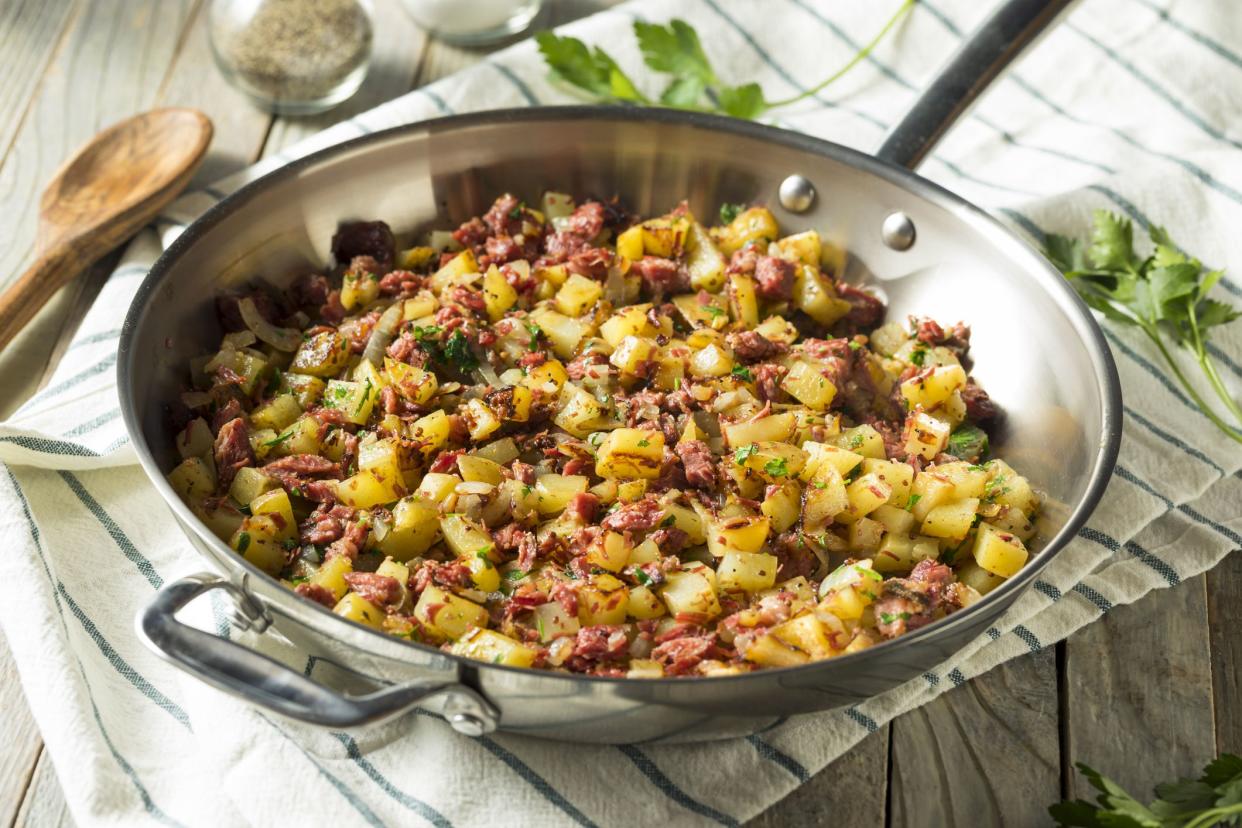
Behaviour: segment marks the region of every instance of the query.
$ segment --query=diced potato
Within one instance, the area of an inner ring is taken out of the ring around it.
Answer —
[[[721,590],[755,592],[770,588],[774,585],[779,562],[774,555],[756,552],[752,553],[729,551],[720,559],[716,569],[718,584]]]
[[[771,211],[764,207],[751,207],[739,214],[727,226],[714,228],[710,232],[720,251],[725,256],[730,256],[749,242],[763,240],[770,242],[779,237],[779,227]]]
[[[914,543],[911,538],[903,534],[895,534],[891,533],[886,534],[872,557],[873,567],[878,571],[886,573],[903,572],[909,571],[915,562],[913,556]],[[884,509],[893,507],[880,507]]]
[[[892,491],[889,502],[893,506],[904,508],[908,502],[914,475],[914,470],[911,464],[872,458],[867,458],[863,464],[863,473],[871,473],[891,487]]]
[[[328,331],[313,335],[303,343],[295,354],[290,366],[291,372],[319,377],[330,377],[340,372],[348,362],[350,351],[348,343],[343,335],[335,331]]]
[[[910,534],[914,528],[915,520],[914,515],[906,509],[893,506],[891,502],[879,507],[871,513],[870,517],[882,524],[886,531],[891,534],[904,536]]]
[[[270,515],[252,515],[244,519],[241,525],[230,541],[230,546],[252,564],[273,576],[279,574],[285,563],[285,550],[282,541],[282,536],[285,530],[279,519]]]
[[[821,275],[816,267],[803,265],[796,268],[793,296],[795,306],[820,324],[826,326],[832,325],[849,313],[852,307],[849,303],[839,298],[830,282]]]
[[[734,462],[753,472],[770,483],[780,483],[796,477],[804,468],[808,457],[806,452],[788,443],[769,441],[762,441],[739,448],[734,454]]]
[[[488,552],[480,551],[471,556],[463,558],[462,562],[469,570],[474,588],[484,593],[493,593],[499,590],[500,584],[500,575],[499,571],[488,557]]]
[[[585,438],[600,425],[605,413],[604,409],[595,397],[577,385],[567,384],[562,390],[559,409],[554,417],[554,423],[576,437]]]
[[[703,378],[718,377],[730,374],[734,366],[734,361],[727,351],[719,345],[713,343],[695,352],[690,360],[689,367],[690,374],[695,377]]]
[[[485,307],[489,317],[493,322],[502,318],[517,302],[517,292],[493,263],[488,269],[484,276],[483,283],[483,291]]]
[[[650,304],[625,306],[618,310],[600,326],[600,335],[611,346],[616,349],[626,337],[653,338],[658,332],[651,324],[647,316],[647,311],[651,308]]]
[[[673,297],[673,302],[687,322],[698,331],[717,331],[725,327],[729,321],[729,313],[725,298],[719,295],[701,293],[697,294],[684,294]]]
[[[682,571],[668,574],[664,585],[659,589],[659,593],[670,613],[675,617],[683,616],[687,620],[694,619],[706,622],[721,614],[721,608],[713,585],[701,571]]]
[[[917,411],[908,422],[906,430],[906,440],[905,447],[908,454],[915,455],[931,460],[945,449],[951,430],[949,425],[921,411]]]
[[[381,628],[385,613],[371,602],[357,593],[351,592],[342,597],[334,607],[333,612],[349,620],[377,629]]]
[[[564,365],[557,360],[553,359],[531,369],[521,384],[531,389],[535,394],[547,397],[556,397],[568,378]]]
[[[848,547],[851,554],[871,556],[879,547],[884,533],[884,526],[877,521],[869,517],[862,517],[848,525],[847,536]]]
[[[340,410],[348,421],[360,425],[365,425],[369,418],[374,405],[378,398],[381,388],[369,380],[365,383],[337,380],[329,381],[323,400],[323,406]]]
[[[230,495],[238,504],[249,504],[260,495],[278,487],[279,483],[273,478],[258,469],[251,467],[243,467],[237,471],[229,490]]]
[[[617,482],[617,499],[623,503],[632,503],[642,498],[645,494],[647,489],[648,483],[648,479],[635,479],[633,480],[626,480]]]
[[[634,225],[618,235],[616,243],[616,251],[619,256],[623,256],[632,262],[641,259],[644,252],[643,231],[640,225]]]
[[[821,531],[833,520],[849,507],[849,498],[845,484],[841,476],[831,464],[823,464],[817,477],[806,486],[802,510],[804,532],[813,533]]]
[[[214,439],[210,429],[205,419],[200,417],[193,420],[183,429],[177,433],[175,440],[179,455],[183,460],[192,457],[202,457],[212,452]]]
[[[466,249],[437,270],[428,281],[428,288],[436,294],[453,285],[462,283],[463,278],[480,272],[477,262],[471,250]]]
[[[707,537],[708,550],[714,557],[722,557],[729,552],[756,553],[762,548],[770,533],[771,526],[770,519],[766,517],[754,517],[739,516],[724,518],[708,526]]]
[[[344,274],[340,297],[340,301],[345,310],[352,310],[366,305],[376,300],[379,295],[379,274],[351,271]]]
[[[435,296],[428,290],[422,289],[415,296],[405,300],[402,305],[402,321],[412,321],[431,316],[439,308],[439,303]]]
[[[578,274],[571,274],[555,296],[555,303],[559,311],[568,316],[575,317],[582,314],[595,305],[603,293],[603,286],[598,282]]]
[[[761,512],[771,520],[772,530],[778,534],[790,529],[797,521],[802,507],[801,499],[802,491],[797,481],[787,480],[769,489],[761,505]]]
[[[452,594],[435,586],[428,586],[423,591],[413,613],[416,619],[434,632],[453,640],[459,639],[472,627],[487,628],[489,617],[486,609],[470,600]]]
[[[631,550],[631,545],[626,539],[624,535],[611,531],[605,533],[600,539],[589,548],[586,554],[588,562],[603,569],[614,573],[619,572],[627,565]]]
[[[909,410],[920,406],[928,410],[933,409],[945,402],[957,391],[964,387],[966,380],[965,372],[960,365],[945,365],[933,367],[926,375],[920,374],[902,383],[900,387],[902,396],[906,401]]]
[[[466,423],[471,439],[476,442],[483,441],[501,428],[502,423],[497,414],[484,402],[478,398],[469,400],[459,413]]]
[[[645,376],[649,364],[652,360],[656,347],[654,340],[631,335],[625,337],[616,345],[615,349],[609,358],[609,362],[620,370],[622,374],[633,376]]]
[[[330,592],[337,602],[348,592],[349,586],[344,576],[353,571],[352,561],[347,555],[336,555],[326,560],[311,576],[309,580],[310,584],[322,587]]]
[[[810,482],[821,477],[824,469],[831,468],[841,477],[847,476],[865,460],[861,454],[834,446],[816,442],[807,441],[802,444],[802,449],[807,453],[808,459],[799,476],[804,481]]]
[[[662,258],[675,258],[684,248],[691,221],[683,217],[649,219],[641,224],[643,248],[644,254]]]
[[[723,425],[722,430],[730,448],[737,449],[753,443],[772,442],[787,442],[794,433],[796,426],[796,419],[791,412],[770,415],[756,420]]]
[[[887,501],[891,495],[891,487],[873,473],[862,475],[847,487],[848,508],[836,516],[837,521],[844,523],[852,522],[869,514]]]
[[[579,612],[578,619],[582,625],[587,626],[602,624],[621,624],[625,620],[629,603],[628,589],[619,581],[611,576],[595,576],[591,585],[582,587],[578,591]]]
[[[955,462],[935,465],[934,471],[947,479],[954,485],[954,498],[980,498],[984,497],[988,476],[988,470],[982,467],[974,466],[964,462]]]
[[[1005,582],[1006,578],[992,573],[973,562],[969,562],[956,571],[959,582],[974,590],[980,595],[985,595],[998,586]]]
[[[337,499],[345,505],[358,509],[366,509],[391,503],[405,496],[408,492],[401,477],[385,476],[371,470],[362,470],[356,474],[339,482],[335,488]]]
[[[655,479],[659,476],[664,450],[664,435],[659,431],[653,429],[621,428],[610,432],[598,449],[596,457],[596,472],[599,476],[612,479],[630,479],[634,478]]]
[[[419,485],[416,494],[422,499],[435,506],[449,508],[450,498],[455,497],[454,493],[457,485],[463,481],[457,475],[433,472],[425,475]]]
[[[761,666],[775,668],[796,666],[807,663],[810,659],[807,654],[781,641],[773,635],[769,633],[757,637],[748,645],[742,654],[745,659]]]
[[[563,359],[572,359],[576,353],[580,342],[590,331],[590,326],[581,320],[571,318],[549,309],[532,314],[533,321],[540,326],[557,356]]]
[[[480,554],[490,557],[495,557],[493,538],[483,525],[463,515],[457,514],[448,514],[440,519],[440,528],[446,544],[454,554],[462,558],[475,558]]]
[[[779,316],[770,316],[754,328],[756,331],[770,341],[791,345],[797,340],[800,335],[795,326],[783,317]]]
[[[1029,554],[1021,540],[1011,533],[996,528],[988,524],[981,524],[978,529],[972,551],[973,556],[979,567],[994,575],[1004,578],[1011,577],[1019,571],[1026,562]]]
[[[712,293],[719,291],[724,283],[725,260],[708,233],[698,222],[691,222],[686,240],[687,256],[686,266],[690,277],[691,287],[694,291],[705,290]]]
[[[250,416],[251,424],[256,428],[280,431],[290,425],[303,413],[302,408],[294,394],[283,394],[275,397],[268,403],[256,409]]]
[[[504,478],[499,464],[491,460],[476,455],[462,454],[457,456],[457,464],[460,475],[464,481],[485,482],[498,486]]]
[[[952,483],[945,477],[934,471],[925,470],[916,475],[911,487],[910,510],[917,521],[921,522],[932,509],[950,501],[954,495],[954,488]]]
[[[818,267],[821,260],[822,244],[818,232],[812,229],[780,239],[774,243],[782,257],[808,265]]]
[[[825,632],[823,623],[813,614],[808,613],[788,620],[771,629],[769,635],[805,653],[812,659],[821,659],[831,657],[835,652]]]
[[[451,425],[447,414],[440,409],[424,416],[410,425],[407,431],[409,439],[420,444],[420,449],[425,457],[430,457],[437,452],[447,444],[451,433]]]
[[[995,514],[987,518],[986,522],[1015,535],[1024,542],[1029,540],[1035,535],[1035,525],[1024,513],[1017,509],[1009,506],[998,506]]]
[[[543,515],[554,515],[563,511],[575,495],[586,492],[589,482],[587,477],[578,475],[543,474],[538,476],[535,487],[538,498],[538,512]]]
[[[992,502],[1017,509],[1027,515],[1033,514],[1039,505],[1039,498],[1030,485],[1028,480],[1017,473],[1001,460],[989,461],[989,477],[985,487],[985,498]]]
[[[866,458],[885,459],[886,455],[883,438],[873,426],[865,424],[844,430],[834,439],[838,447],[858,454]]]
[[[318,421],[310,417],[301,417],[274,438],[266,442],[266,447],[274,454],[280,456],[287,456],[297,454],[320,454],[322,444],[319,437],[320,427]]]
[[[788,373],[781,382],[782,388],[804,404],[818,411],[824,411],[829,407],[837,392],[836,386],[822,374],[821,369],[804,360],[797,360],[792,364]]]
[[[539,652],[503,634],[491,630],[475,629],[456,641],[449,649],[451,653],[490,663],[519,667],[532,667]]]
[[[575,636],[581,626],[578,618],[568,614],[559,602],[549,602],[533,608],[533,624],[540,637],[540,641],[545,643],[560,637]]]
[[[439,512],[435,504],[415,496],[401,498],[392,511],[393,519],[391,529],[377,545],[381,552],[399,562],[407,561],[426,552],[434,541],[438,530]]]
[[[428,403],[438,391],[438,381],[434,373],[393,359],[386,356],[384,360],[384,371],[387,380],[402,397],[411,402],[420,405]]]
[[[629,588],[626,613],[628,617],[638,620],[648,620],[661,617],[666,613],[666,607],[653,590],[646,586],[639,585]]]
[[[423,267],[437,255],[437,251],[429,246],[415,246],[399,252],[397,258],[397,267],[408,270],[413,270]]]
[[[207,497],[214,492],[216,484],[216,476],[201,457],[192,457],[181,462],[167,477],[170,485],[184,501],[192,503]]]
[[[283,488],[274,488],[255,497],[249,504],[252,515],[267,515],[271,517],[278,532],[276,536],[277,540],[296,539],[298,535],[298,529],[288,494]]]
[[[326,388],[326,382],[321,378],[304,374],[285,372],[282,376],[281,388],[292,394],[302,408],[306,409],[317,403]]]
[[[730,311],[734,319],[740,322],[748,329],[755,327],[759,323],[758,302],[754,281],[751,277],[741,273],[734,273],[729,276],[728,295]]]
[[[687,533],[687,541],[689,545],[696,546],[706,542],[706,531],[704,523],[699,514],[692,509],[666,498],[661,501],[665,516],[661,521],[661,525],[666,525],[671,517],[671,526]]]

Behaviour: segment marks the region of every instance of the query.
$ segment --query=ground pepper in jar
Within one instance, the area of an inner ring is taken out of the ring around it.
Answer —
[[[233,83],[262,106],[278,113],[307,114],[328,109],[352,95],[363,81],[372,50],[373,29],[369,6],[361,0],[215,0],[211,9],[210,30],[214,54],[223,72]]]

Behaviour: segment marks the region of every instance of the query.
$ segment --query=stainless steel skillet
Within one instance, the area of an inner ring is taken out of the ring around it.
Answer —
[[[1008,0],[959,53],[873,157],[829,142],[746,122],[674,111],[576,107],[509,110],[446,118],[384,131],[315,153],[242,188],[191,225],[158,261],[129,309],[120,344],[119,383],[123,416],[142,465],[196,547],[216,572],[169,583],[139,615],[138,632],[160,655],[215,686],[282,715],[344,728],[392,716],[420,703],[443,714],[458,731],[472,735],[499,729],[552,738],[597,742],[708,739],[753,732],[787,714],[851,705],[926,672],[990,628],[1084,524],[1111,475],[1120,437],[1120,389],[1108,348],[1087,309],[1044,259],[983,212],[910,171],[991,79],[1068,3]],[[284,274],[328,261],[327,244],[339,221],[384,218],[399,232],[452,224],[485,210],[495,195],[508,190],[532,198],[544,189],[619,195],[639,213],[656,214],[687,197],[696,213],[709,214],[723,201],[765,201],[773,206],[784,228],[816,228],[851,251],[852,271],[888,300],[893,319],[915,312],[972,325],[976,376],[1008,413],[997,452],[1024,470],[1047,496],[1041,548],[1024,570],[977,604],[928,627],[860,653],[798,667],[722,678],[646,680],[609,679],[517,669],[465,660],[363,628],[294,595],[232,552],[193,517],[163,479],[175,460],[162,406],[179,393],[190,358],[219,344],[212,298],[222,291],[259,277],[279,285]],[[240,620],[260,631],[273,626],[317,662],[310,678],[242,646],[181,624],[173,615],[194,598],[217,588],[231,594]],[[808,182],[818,195],[807,205]]]

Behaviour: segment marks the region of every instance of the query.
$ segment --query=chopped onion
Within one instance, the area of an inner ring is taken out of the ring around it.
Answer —
[[[193,409],[208,406],[212,403],[212,399],[211,395],[205,392],[197,391],[188,391],[182,393],[181,398],[182,403],[188,408]]]
[[[495,488],[493,484],[482,481],[466,481],[456,485],[454,490],[460,495],[469,495],[488,496],[492,494]]]
[[[259,312],[252,298],[246,297],[239,301],[238,306],[242,320],[258,339],[281,351],[292,352],[297,350],[302,341],[302,335],[300,331],[292,328],[284,328],[276,326],[267,321]]]
[[[472,373],[475,380],[498,388],[504,385],[496,371],[491,365],[486,351],[483,347],[472,341],[470,345],[471,350],[479,364],[477,368]]]
[[[610,302],[615,307],[619,307],[625,304],[626,293],[624,275],[615,263],[609,267],[607,278],[604,284],[604,298]]]
[[[235,350],[247,347],[255,343],[257,339],[254,333],[248,329],[227,334],[222,339],[222,348],[227,347]]]
[[[392,342],[401,321],[402,311],[402,303],[394,303],[387,308],[380,317],[370,335],[363,353],[363,359],[370,362],[377,367],[382,366],[387,347]]]

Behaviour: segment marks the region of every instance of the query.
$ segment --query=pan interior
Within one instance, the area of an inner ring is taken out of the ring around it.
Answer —
[[[971,326],[975,377],[1007,413],[993,450],[1023,472],[1048,499],[1039,535],[1046,540],[1056,534],[1091,490],[1108,436],[1107,363],[1092,325],[1060,278],[1039,256],[978,212],[934,186],[848,150],[775,130],[647,116],[637,119],[620,111],[540,110],[498,118],[440,122],[371,136],[280,171],[223,204],[179,240],[141,290],[122,344],[135,444],[151,472],[169,470],[177,461],[163,406],[182,391],[190,359],[219,347],[214,296],[253,280],[281,286],[329,261],[329,241],[340,221],[383,218],[405,243],[429,226],[451,227],[486,210],[496,196],[507,191],[534,203],[545,189],[602,197],[617,196],[640,215],[659,215],[686,199],[695,215],[710,221],[722,202],[762,202],[772,207],[786,232],[812,228],[852,253],[852,266],[889,304],[889,320],[918,314]],[[798,216],[778,207],[778,183],[793,172],[810,178],[819,193],[811,210]],[[880,225],[893,210],[905,211],[918,230],[911,249],[896,253],[881,242]]]

